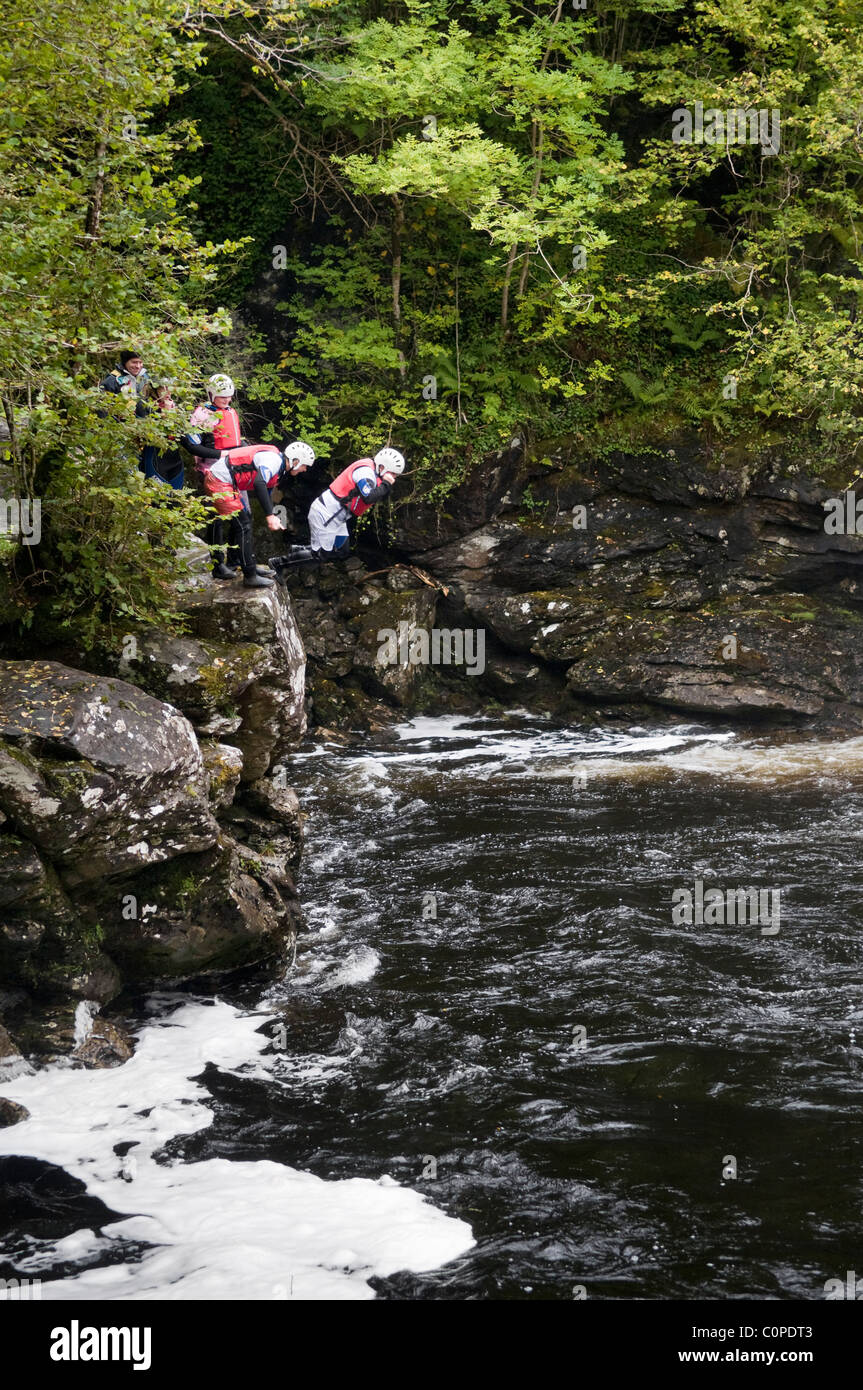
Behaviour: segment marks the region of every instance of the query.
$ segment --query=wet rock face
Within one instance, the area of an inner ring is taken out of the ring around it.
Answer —
[[[347,561],[308,567],[287,575],[292,601],[308,655],[310,703],[315,724],[326,726],[346,721],[348,729],[375,728],[391,722],[393,709],[414,710],[427,701],[432,684],[434,708],[446,708],[447,695],[426,664],[410,660],[410,643],[418,632],[430,633],[436,627],[440,591],[397,562],[382,560],[380,573],[374,561],[366,565],[354,556]]]
[[[364,595],[369,601],[364,609],[354,657],[354,669],[361,683],[371,694],[388,697],[399,707],[411,707],[426,673],[423,666],[411,661],[411,643],[418,630],[430,631],[434,628],[437,603],[437,592],[424,586],[411,591],[391,592],[378,590]]]
[[[143,863],[169,858],[185,849],[204,849],[213,843],[218,831],[207,802],[207,787],[200,750],[188,721],[175,710],[123,682],[89,676],[54,663],[3,662],[0,693],[0,807],[20,836],[46,854],[62,876],[67,889],[87,880],[124,875]]]
[[[224,820],[247,863],[257,860],[265,864],[268,872],[280,884],[289,882],[291,874],[299,867],[303,839],[302,818],[296,793],[282,782],[284,769],[276,769],[273,776],[244,787],[241,794],[226,813]]]
[[[476,466],[439,514],[419,502],[394,512],[400,561],[370,556],[288,578],[311,664],[312,718],[323,727],[354,729],[392,720],[395,710],[440,712],[483,708],[490,701],[542,710],[579,722],[623,716],[669,718],[678,713],[840,729],[863,728],[863,671],[859,655],[863,604],[863,535],[827,533],[824,502],[836,492],[809,476],[782,477],[757,462],[717,470],[698,441],[635,456],[617,452],[598,462],[565,452],[525,459],[515,447]],[[422,626],[475,629],[486,634],[486,668],[480,680],[442,681],[441,673],[378,660],[380,629]],[[408,576],[417,564],[451,593],[428,591]]]
[[[239,585],[210,583],[190,596],[183,605],[194,634],[204,643],[220,642],[243,651],[248,664],[245,680],[226,686],[224,700],[240,717],[239,727],[222,737],[239,748],[243,757],[242,781],[256,782],[299,742],[306,729],[305,702],[305,649],[287,592],[281,586],[266,590],[245,590]],[[206,678],[218,690],[218,668],[207,668]]]
[[[82,1052],[77,1008],[107,1005],[125,985],[143,986],[209,975],[285,956],[300,919],[292,873],[299,859],[300,829],[297,800],[282,780],[272,788],[265,776],[279,749],[290,749],[303,728],[302,693],[304,654],[283,596],[245,607],[245,616],[232,618],[241,641],[220,647],[227,692],[242,706],[236,731],[243,747],[197,738],[190,722],[177,708],[120,679],[91,675],[51,662],[0,662],[0,974],[5,992],[0,1004],[10,1047],[45,1056],[70,1054],[85,1065],[107,1065],[124,1059],[126,1046],[111,1020],[99,1020]],[[154,639],[141,650],[161,655],[149,667],[151,677],[181,690],[209,723],[220,706],[201,697],[201,652],[211,661],[214,650]],[[215,818],[231,811],[244,776],[252,799],[244,814],[255,822],[236,837]],[[256,681],[272,676],[273,688],[257,692]]]
[[[178,636],[152,629],[135,638],[133,655],[123,655],[118,662],[118,672],[160,699],[173,705],[184,713],[199,734],[217,735],[236,732],[242,721],[236,707],[240,696],[254,678],[261,661],[261,649],[253,644],[238,645],[216,642],[204,643],[191,636]]]
[[[750,470],[711,472],[693,449],[637,459],[616,454],[600,466],[577,466],[558,458],[552,470],[524,469],[516,492],[530,486],[530,508],[506,504],[484,527],[422,554],[423,566],[451,587],[464,608],[465,621],[484,625],[502,652],[539,664],[545,680],[558,680],[577,701],[575,715],[616,704],[709,715],[848,728],[863,728],[863,665],[860,636],[863,619],[863,536],[827,534],[823,502],[835,493],[809,478],[777,479]],[[491,663],[485,686],[504,699],[507,682],[530,704],[527,672],[499,657]]]
[[[102,655],[107,666],[160,700],[170,703],[186,716],[198,736],[217,739],[237,747],[243,756],[242,781],[255,781],[301,740],[305,730],[305,651],[287,590],[278,587],[268,590],[245,590],[239,582],[219,583],[204,575],[182,596],[181,607],[191,631],[179,636],[153,629],[126,641],[122,654],[107,652]]]
[[[283,882],[283,894],[263,863],[248,864],[235,841],[224,835],[219,843],[204,855],[182,856],[168,864],[156,866],[140,875],[136,883],[139,894],[136,917],[124,916],[122,907],[106,892],[97,901],[104,927],[106,948],[118,964],[125,979],[159,982],[220,973],[251,963],[283,958],[296,927],[298,917],[292,885]]]

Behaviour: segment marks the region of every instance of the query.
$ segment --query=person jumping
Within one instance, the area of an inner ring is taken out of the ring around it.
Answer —
[[[386,446],[372,458],[359,459],[345,468],[312,504],[309,513],[310,546],[292,546],[289,554],[270,560],[270,567],[277,572],[292,565],[310,562],[324,562],[347,558],[350,548],[349,519],[363,515],[370,507],[388,496],[397,478],[405,470],[405,459],[399,451]]]

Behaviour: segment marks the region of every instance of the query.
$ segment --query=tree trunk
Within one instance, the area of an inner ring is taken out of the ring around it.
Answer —
[[[535,203],[540,186],[543,157],[544,131],[542,126],[535,121],[533,125],[532,140],[532,147],[535,164],[533,181],[530,198],[531,204]],[[530,251],[528,247],[524,254],[517,294],[520,299],[524,293],[530,262]]]
[[[394,211],[392,221],[391,236],[392,264],[391,271],[392,295],[392,313],[395,345],[399,356],[399,370],[403,379],[406,375],[406,362],[402,347],[401,291],[402,251],[402,237],[405,221],[403,204],[397,195],[392,198]]]
[[[17,432],[14,408],[11,398],[4,395],[2,400],[4,417],[9,431],[10,451],[10,460],[13,472],[13,484],[18,496],[24,495],[24,484],[23,469]]]
[[[504,337],[508,337],[508,316],[510,288],[514,265],[518,249],[518,243],[511,246],[506,268],[502,296],[500,322],[501,331]]]
[[[98,239],[100,230],[102,206],[105,184],[104,160],[107,150],[107,139],[103,136],[99,142],[96,153],[97,165],[96,177],[91,193],[86,217],[85,232],[88,238]]]
[[[531,156],[534,161],[534,174],[530,200],[532,204],[538,195],[542,167],[544,131],[538,120],[534,117],[531,128]],[[501,307],[501,329],[506,338],[507,327],[511,281],[516,257],[518,252],[518,246],[514,245],[511,249],[507,264]],[[539,72],[545,71],[552,50],[553,32],[561,18],[564,0],[558,0],[552,22],[552,32],[540,63]],[[530,252],[528,248],[524,253],[517,293],[519,297],[523,294],[529,269]]]

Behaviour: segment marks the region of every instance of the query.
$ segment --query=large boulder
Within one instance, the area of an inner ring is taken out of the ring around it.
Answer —
[[[198,742],[188,721],[174,709],[122,681],[95,677],[53,662],[0,662],[0,807],[15,832],[44,852],[56,867],[66,889],[86,881],[124,875],[138,866],[213,845],[218,830],[208,804],[207,783]]]
[[[124,978],[147,984],[175,981],[230,971],[249,964],[284,958],[300,919],[293,889],[289,882],[276,883],[266,865],[243,858],[235,840],[225,836],[207,853],[181,856],[168,864],[156,865],[137,876],[133,903],[119,901],[107,892],[96,897],[108,952],[119,965]]]
[[[394,592],[380,589],[368,589],[356,610],[357,642],[354,657],[354,669],[362,685],[371,693],[388,698],[399,707],[411,707],[428,674],[429,665],[415,658],[424,656],[421,648],[414,640],[418,632],[429,633],[434,628],[438,592],[423,585],[411,591]]]
[[[786,719],[821,716],[829,706],[834,720],[863,724],[863,650],[845,641],[849,628],[848,618],[812,596],[782,594],[765,600],[749,596],[726,599],[693,613],[627,619],[620,613],[620,633],[608,629],[583,636],[580,658],[568,668],[566,682],[575,695],[606,701],[641,699],[653,704],[695,713],[731,717]]]
[[[14,979],[33,992],[55,994],[60,991],[70,998],[106,1002],[120,990],[120,980],[117,968],[101,949],[101,935],[95,923],[86,922],[61,884],[56,869],[39,854],[33,845],[6,833],[0,836],[0,966],[4,980]]]
[[[239,727],[221,735],[223,741],[236,745],[243,755],[243,782],[257,781],[300,741],[305,731],[305,650],[286,589],[279,586],[262,590],[245,590],[241,585],[208,583],[184,598],[183,607],[193,633],[209,655],[219,643],[226,664],[221,668],[208,663],[200,681],[240,717]],[[243,654],[232,662],[228,656],[229,649]],[[245,662],[245,677],[234,679]],[[219,683],[223,676],[225,682],[219,696]]]
[[[85,674],[54,662],[0,662],[0,1010],[21,1048],[45,1056],[70,1054],[88,1066],[122,1060],[126,1047],[115,1025],[105,1020],[82,1051],[78,1011],[107,1004],[124,987],[187,979],[285,957],[300,920],[291,871],[299,855],[299,817],[293,793],[281,786],[266,804],[266,787],[251,794],[261,840],[276,837],[276,852],[268,858],[246,837],[231,838],[214,817],[230,811],[246,761],[242,749],[206,739],[201,747],[189,722],[175,707],[122,680]],[[285,680],[269,708],[276,733],[288,746],[302,724],[290,686],[287,662],[298,656],[282,626],[283,600],[271,598],[260,606],[280,630],[275,659],[255,642],[255,669]],[[258,753],[254,726],[247,743],[253,769],[268,765],[272,751]],[[247,685],[240,696],[254,709]]]
[[[236,708],[239,698],[256,676],[261,665],[261,648],[254,644],[231,644],[220,642],[203,642],[191,636],[170,634],[158,629],[149,629],[136,636],[127,637],[117,667],[119,674],[158,698],[175,706],[188,718],[199,734],[220,736],[235,733],[243,722]]]

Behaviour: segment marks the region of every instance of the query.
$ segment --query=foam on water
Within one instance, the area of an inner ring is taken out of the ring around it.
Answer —
[[[835,1120],[856,1112],[863,1083],[854,1028],[862,1018],[858,970],[840,896],[826,937],[807,897],[841,831],[846,874],[863,829],[858,780],[863,770],[863,738],[836,743],[795,735],[766,738],[688,723],[659,729],[577,729],[514,711],[503,718],[416,719],[396,730],[397,740],[363,748],[322,745],[300,756],[300,796],[311,811],[301,894],[309,926],[294,973],[269,989],[257,1012],[162,998],[132,1062],[106,1073],[56,1068],[3,1085],[3,1093],[27,1106],[33,1119],[0,1134],[0,1152],[32,1154],[63,1166],[122,1218],[98,1235],[88,1230],[32,1248],[24,1275],[69,1260],[79,1273],[44,1286],[48,1298],[371,1299],[370,1277],[434,1269],[472,1247],[471,1229],[381,1174],[400,1171],[420,1186],[411,1126],[419,1114],[460,1153],[473,1152],[476,1115],[488,1108],[508,1176],[482,1178],[500,1205],[495,1279],[534,1257],[525,1242],[506,1245],[528,1193],[549,1242],[566,1228],[583,1268],[607,1270],[604,1230],[579,1212],[562,1217],[559,1186],[518,1156],[586,1132],[611,1141],[591,1183],[566,1189],[606,1203],[627,1190],[639,1144],[662,1130],[636,1099],[659,1092],[746,1098],[746,1110],[821,1109]],[[677,883],[676,871],[729,883],[771,874],[777,861],[795,926],[772,941],[703,928],[697,940],[657,914],[657,885]],[[207,1129],[216,1103],[198,1078],[208,1063],[249,1084],[248,1108],[236,1093],[219,1118],[218,1151],[264,1152],[263,1162],[156,1160],[169,1139]],[[275,1094],[320,1171],[371,1175],[332,1182],[269,1160]],[[584,1058],[569,1043],[570,997],[597,1025]],[[538,1127],[510,1142],[502,1119],[514,1089]],[[419,895],[427,887],[443,892],[441,922],[417,920]],[[682,1168],[675,1175],[695,1224],[707,1218]],[[476,1205],[443,1166],[453,1208],[468,1216]],[[647,1225],[660,1238],[677,1230],[660,1199]],[[574,798],[550,782],[585,774],[591,791]],[[474,1259],[473,1296],[499,1288]],[[771,1158],[769,1128],[760,1119],[749,1139]],[[734,783],[701,822],[703,793]],[[280,1015],[291,1025],[290,1042],[269,1052]],[[550,870],[540,882],[515,872],[531,858]],[[812,791],[812,807],[796,813],[794,783]],[[800,1212],[818,1203],[803,1184]],[[584,1093],[573,1107],[573,1076]]]
[[[396,729],[403,751],[379,753],[378,760],[392,766],[425,758],[432,743],[460,741],[460,748],[434,747],[435,770],[458,773],[466,763],[479,768],[483,778],[502,770],[511,779],[540,777],[558,780],[583,775],[588,780],[637,780],[686,773],[759,783],[829,779],[858,779],[863,773],[863,737],[836,741],[801,736],[742,737],[733,730],[711,730],[695,724],[652,730],[636,727],[620,730],[541,727],[535,718],[504,728],[498,721],[452,716],[412,720]]]
[[[649,759],[623,759],[615,757],[587,758],[564,769],[556,769],[547,775],[562,777],[583,772],[588,779],[630,779],[667,776],[680,773],[713,777],[718,779],[767,784],[781,781],[801,783],[814,780],[859,779],[863,773],[863,737],[842,741],[800,740],[780,743],[747,741],[703,742],[671,751],[660,750],[656,744],[657,756]]]
[[[450,716],[416,719],[396,728],[400,751],[380,750],[374,759],[358,760],[366,771],[373,761],[377,778],[384,775],[381,765],[392,767],[429,761],[431,751],[435,772],[459,772],[466,767],[478,769],[483,777],[501,770],[509,777],[544,775],[553,764],[552,775],[565,776],[570,769],[567,760],[576,755],[592,763],[598,758],[644,752],[660,755],[668,750],[721,745],[735,739],[734,732],[707,730],[699,726],[686,725],[655,731],[638,728],[622,731],[554,727],[540,724],[535,719],[505,726],[498,721]],[[443,747],[439,744],[454,743],[455,747]]]
[[[380,957],[372,947],[361,947],[350,952],[339,968],[326,982],[324,988],[331,989],[368,982],[379,969]]]
[[[389,1177],[327,1181],[273,1161],[237,1162],[225,1159],[156,1162],[156,1156],[169,1139],[206,1129],[214,1120],[207,1090],[195,1079],[209,1063],[235,1075],[270,1074],[277,1059],[261,1057],[270,1040],[258,1031],[271,1014],[243,1012],[224,1003],[190,1002],[145,1026],[133,1058],[118,1068],[90,1071],[55,1066],[5,1085],[3,1093],[27,1107],[32,1118],[0,1133],[0,1154],[31,1155],[58,1165],[85,1183],[88,1192],[124,1216],[102,1232],[81,1231],[20,1261],[25,1274],[37,1275],[61,1258],[92,1262],[126,1240],[150,1245],[137,1260],[93,1269],[42,1284],[44,1299],[306,1299],[351,1300],[374,1298],[368,1279],[402,1270],[428,1271],[465,1252],[474,1244],[468,1224],[449,1217]],[[130,1147],[123,1159],[114,1150],[120,1144]]]

